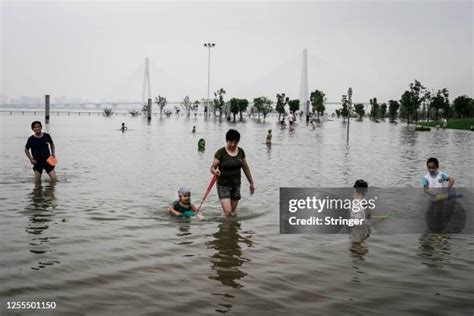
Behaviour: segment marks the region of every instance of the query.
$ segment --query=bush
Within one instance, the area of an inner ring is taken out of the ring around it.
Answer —
[[[423,126],[418,126],[414,129],[417,131],[431,131],[431,128]]]
[[[106,117],[110,117],[113,113],[113,112],[112,108],[109,108],[107,107],[103,109],[103,112]]]

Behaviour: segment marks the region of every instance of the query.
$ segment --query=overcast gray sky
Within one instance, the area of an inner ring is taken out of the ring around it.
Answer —
[[[286,92],[291,98],[299,98],[303,48],[309,51],[308,70],[309,90],[322,89],[330,101],[338,101],[350,85],[354,89],[354,101],[366,101],[373,96],[381,100],[397,99],[415,78],[431,89],[449,88],[451,99],[462,94],[473,96],[473,1],[414,1],[392,2],[370,1],[330,2],[178,2],[79,2],[67,1],[45,2],[21,2],[1,1],[1,92],[11,98],[22,96],[40,97],[44,95],[78,97],[90,100],[142,99],[144,57],[150,57],[152,96],[163,95],[170,100],[181,100],[188,94],[193,101],[207,95],[207,49],[203,47],[203,42],[216,42],[216,47],[211,50],[211,91],[223,87],[229,96],[252,98],[265,95],[275,99],[276,92]]]

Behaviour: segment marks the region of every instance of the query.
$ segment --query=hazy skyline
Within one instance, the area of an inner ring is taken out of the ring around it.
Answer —
[[[1,5],[1,93],[13,99],[21,96],[40,97],[44,95],[76,97],[91,100],[141,100],[145,57],[150,57],[152,96],[162,95],[171,101],[181,101],[187,94],[193,101],[207,96],[208,51],[202,43],[213,42],[217,45],[211,51],[211,93],[221,87],[227,90],[226,98],[235,97],[252,98],[263,95],[275,99],[275,94],[284,92],[294,99],[299,98],[303,49],[309,49],[308,74],[310,91],[320,89],[326,93],[328,101],[338,101],[350,85],[354,89],[354,101],[366,102],[374,96],[383,101],[398,99],[415,78],[430,89],[448,88],[451,101],[458,95],[473,95],[473,5],[471,1],[369,2],[234,2],[180,2],[176,3],[160,2],[15,2],[3,1]]]

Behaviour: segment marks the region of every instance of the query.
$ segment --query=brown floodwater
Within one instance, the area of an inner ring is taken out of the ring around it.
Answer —
[[[50,125],[43,128],[55,141],[59,163],[56,169],[59,181],[52,185],[44,174],[42,185],[35,185],[31,167],[23,152],[32,121],[42,117],[11,115],[1,114],[0,201],[1,220],[0,265],[0,315],[205,315],[227,313],[233,315],[281,315],[372,314],[471,315],[474,309],[474,236],[470,234],[372,234],[363,244],[353,247],[347,235],[285,235],[279,233],[279,187],[348,187],[361,178],[378,187],[410,187],[420,191],[419,178],[426,173],[425,162],[430,155],[438,157],[442,168],[456,179],[456,186],[474,187],[473,159],[474,136],[472,132],[434,129],[430,132],[416,132],[405,124],[362,122],[351,121],[351,144],[347,147],[345,125],[339,120],[329,121],[314,130],[300,123],[294,132],[278,129],[274,116],[261,124],[249,119],[244,123],[230,123],[213,119],[176,117],[164,118],[154,117],[149,125],[143,118],[53,115]],[[211,178],[209,168],[214,152],[225,144],[225,132],[230,128],[237,128],[242,134],[240,145],[245,151],[255,181],[256,193],[250,196],[246,179],[242,177],[242,198],[236,218],[223,219],[216,191],[212,190],[203,208],[205,220],[170,218],[164,211],[166,206],[177,198],[177,189],[183,185],[191,187],[193,203],[198,203]],[[7,310],[7,303],[17,301],[56,302],[56,310],[43,311]],[[266,130],[273,128],[273,146],[265,146]],[[200,138],[206,139],[206,151],[198,152],[197,143]],[[124,133],[118,131],[123,121],[130,129]],[[195,124],[198,133],[190,133]]]

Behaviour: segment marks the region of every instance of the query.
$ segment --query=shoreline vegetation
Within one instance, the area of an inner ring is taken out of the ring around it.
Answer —
[[[474,99],[466,95],[457,96],[453,101],[449,101],[449,91],[445,88],[436,91],[428,89],[415,79],[402,94],[399,100],[391,100],[379,103],[376,97],[370,99],[368,103],[352,103],[352,88],[348,89],[347,95],[342,95],[340,106],[331,113],[327,111],[327,100],[325,92],[318,90],[311,91],[309,100],[302,102],[298,99],[292,99],[284,93],[276,93],[276,102],[266,96],[262,96],[251,99],[225,98],[226,90],[222,88],[213,93],[215,98],[204,99],[192,101],[188,95],[180,102],[168,102],[165,96],[158,95],[154,100],[150,98],[146,104],[142,104],[140,108],[127,109],[119,114],[118,103],[111,103],[101,108],[101,104],[94,104],[95,108],[88,111],[78,111],[67,109],[60,111],[69,113],[77,112],[79,116],[83,112],[89,115],[96,113],[107,117],[128,114],[134,117],[143,115],[149,119],[158,114],[169,118],[173,115],[191,117],[200,115],[233,121],[244,121],[244,114],[249,118],[265,121],[268,116],[278,115],[278,123],[282,123],[291,112],[301,121],[305,121],[316,128],[321,121],[331,121],[336,117],[346,124],[347,118],[353,118],[357,122],[361,122],[366,118],[376,123],[386,122],[387,118],[390,123],[404,122],[408,124],[415,124],[415,131],[430,131],[432,127],[474,131]],[[50,106],[50,95],[45,95],[45,106],[46,120],[49,120]],[[0,109],[0,112],[9,112],[11,116],[14,109]],[[34,113],[43,111],[34,109]],[[54,111],[58,116],[59,111]],[[21,110],[22,114],[26,111]]]
[[[448,120],[446,128],[449,129],[465,130],[469,130],[474,131],[474,118],[466,118],[464,119],[452,119]],[[442,129],[441,125],[442,126],[440,121],[432,121],[430,122],[421,122],[417,123],[421,126],[426,127],[435,127],[439,126]]]

